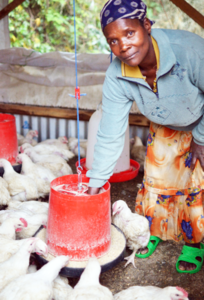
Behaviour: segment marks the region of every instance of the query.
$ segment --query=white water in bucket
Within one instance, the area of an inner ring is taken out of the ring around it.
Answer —
[[[87,152],[86,155],[86,165],[87,169],[92,169],[92,166],[94,154],[94,147],[96,143],[96,138],[99,124],[102,117],[102,111],[101,107],[95,111],[92,115],[89,121],[88,134]],[[122,152],[119,158],[113,171],[113,173],[119,173],[128,170],[130,167],[130,160],[129,139],[129,125],[128,125],[126,130],[125,137],[124,147]]]
[[[79,189],[79,187],[77,183],[73,183],[71,184],[64,184],[58,185],[53,187],[54,190],[63,194],[79,196],[85,196],[89,194],[87,194],[88,188],[88,184],[86,183],[82,183],[81,185],[81,189]],[[103,192],[105,190],[102,188],[100,188],[99,194]]]
[[[77,183],[73,184],[64,184],[53,187],[54,190],[63,194],[70,194],[78,196],[83,196],[87,194],[88,188],[88,184],[85,183],[81,184],[81,189],[79,189],[79,187]]]

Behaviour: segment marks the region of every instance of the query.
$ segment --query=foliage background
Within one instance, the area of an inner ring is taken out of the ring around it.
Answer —
[[[74,37],[73,14],[73,0],[26,0],[9,14],[9,24],[11,47],[23,47],[36,50],[40,52],[61,51],[70,52],[74,51]],[[94,53],[108,53],[109,49],[105,39],[101,31],[99,15],[101,9],[107,0],[76,0],[76,15],[77,37],[77,49],[79,52]],[[148,7],[148,17],[156,21],[154,27],[158,27],[176,29],[182,29],[192,31],[204,37],[203,29],[187,16],[168,0],[144,0]],[[201,0],[186,0],[204,15],[204,7]]]

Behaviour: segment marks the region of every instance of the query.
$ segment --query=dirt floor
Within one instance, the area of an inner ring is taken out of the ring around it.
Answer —
[[[152,285],[160,287],[171,286],[182,286],[189,294],[189,300],[200,300],[204,299],[203,279],[204,277],[204,266],[201,271],[195,274],[180,274],[176,272],[175,265],[178,257],[181,251],[183,243],[176,243],[172,241],[161,242],[152,256],[145,259],[136,258],[136,269],[134,269],[132,265],[129,265],[124,269],[125,261],[120,262],[119,264],[112,269],[106,272],[101,274],[100,280],[102,284],[108,287],[114,294],[133,285]],[[125,200],[129,207],[134,213],[135,199],[138,189],[137,184],[142,182],[143,174],[139,173],[137,177],[130,181],[119,183],[111,183],[111,201],[112,203],[120,199]],[[69,161],[69,163],[76,174],[75,163],[77,159],[76,157]],[[70,283],[73,287],[77,283],[78,279],[76,278],[69,278]],[[132,252],[127,249],[127,256]]]

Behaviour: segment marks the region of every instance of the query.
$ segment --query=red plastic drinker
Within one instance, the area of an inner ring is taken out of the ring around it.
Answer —
[[[0,152],[0,158],[2,158],[6,159],[12,164],[16,163],[16,158],[18,154],[18,148],[17,133],[16,128],[15,117],[9,114],[0,114],[0,139],[1,143]]]
[[[51,183],[51,187],[49,203],[48,223],[47,234],[47,242],[50,253],[55,256],[62,255],[68,255],[71,260],[86,260],[92,256],[100,257],[107,253],[109,249],[111,241],[111,218],[110,195],[110,184],[107,182],[103,187],[104,191],[100,194],[94,195],[77,195],[69,193],[63,193],[56,189],[57,185],[78,184],[78,175],[67,175],[55,179]],[[83,175],[82,176],[82,183],[88,183],[90,179]]]

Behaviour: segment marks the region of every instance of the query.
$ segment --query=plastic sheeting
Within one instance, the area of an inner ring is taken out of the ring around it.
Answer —
[[[58,52],[54,52],[43,54],[30,50],[22,48],[0,49],[0,102],[33,105],[61,107],[76,108],[76,102],[75,98],[70,97],[69,94],[74,94],[76,82],[75,75],[75,58],[74,53]],[[81,97],[79,104],[80,109],[91,109],[95,110],[102,99],[102,87],[105,77],[105,73],[110,63],[110,57],[106,54],[77,54],[78,84],[82,92],[88,95]],[[135,113],[139,112],[135,103],[131,112]]]
[[[8,24],[8,16],[7,16],[0,20],[0,49],[10,48],[10,40]],[[8,4],[8,0],[0,0],[0,11]]]

